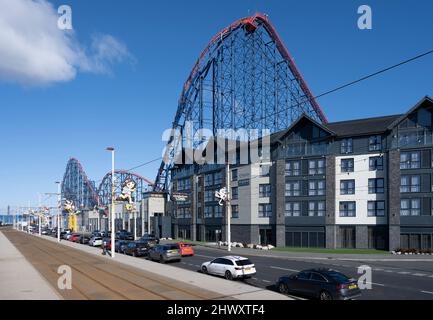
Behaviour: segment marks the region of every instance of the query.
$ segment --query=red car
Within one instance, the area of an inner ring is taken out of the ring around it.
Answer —
[[[77,241],[77,236],[78,238],[79,234],[73,234],[70,239],[70,241],[75,242]]]
[[[188,243],[178,242],[179,247],[182,256],[193,256],[194,254],[194,250],[192,246]]]

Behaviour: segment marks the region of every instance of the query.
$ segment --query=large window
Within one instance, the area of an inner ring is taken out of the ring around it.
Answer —
[[[215,206],[214,209],[214,217],[217,218],[221,218],[223,215],[223,207],[221,206]]]
[[[355,194],[355,180],[341,180],[340,183],[340,194],[343,195],[350,195]]]
[[[191,186],[191,182],[189,178],[185,179],[178,180],[177,185],[177,190],[180,191],[186,190],[190,190]]]
[[[420,175],[405,175],[401,177],[400,193],[413,193],[420,192],[421,186],[421,179]]]
[[[353,172],[354,170],[354,159],[352,158],[348,159],[341,159],[341,172]]]
[[[382,149],[382,140],[381,136],[377,135],[375,136],[371,136],[369,139],[369,151],[381,151]]]
[[[272,215],[272,205],[270,204],[259,204],[259,208],[258,206],[259,212],[259,217],[271,217]]]
[[[205,206],[204,211],[204,217],[207,218],[212,218],[213,216],[213,206]]]
[[[368,204],[368,216],[373,217],[385,216],[385,202],[383,201],[368,201],[367,206]]]
[[[349,139],[343,139],[341,142],[341,153],[343,154],[352,153],[353,151],[353,139],[351,138],[347,138]]]
[[[289,217],[293,216],[296,217],[301,215],[301,207],[300,202],[287,202],[285,205],[285,216],[289,216]]]
[[[238,198],[238,187],[232,187],[232,191],[231,189],[232,193],[231,196],[232,200],[237,200]]]
[[[288,196],[300,196],[301,192],[300,191],[300,181],[295,181],[293,182],[286,182],[286,186],[285,195]]]
[[[419,216],[420,214],[420,199],[416,198],[418,199],[401,199],[401,204],[400,215],[403,216]]]
[[[384,193],[384,179],[382,178],[375,178],[371,179],[368,179],[368,193],[371,194],[380,193]]]
[[[325,180],[310,180],[308,184],[309,188],[308,193],[309,196],[316,196],[325,195],[325,191],[326,185]]]
[[[237,181],[238,177],[238,169],[233,169],[231,172],[231,180],[233,181]]]
[[[264,197],[270,197],[271,195],[271,185],[269,184],[260,184],[259,187],[259,197],[263,198]]]
[[[339,203],[339,213],[340,217],[355,217],[356,215],[356,202],[352,201],[343,201]]]
[[[309,163],[309,175],[312,175],[325,174],[325,159],[318,159],[314,160],[309,160],[308,165]]]
[[[414,151],[410,152],[402,152],[400,155],[400,169],[416,169],[420,168],[421,161],[420,160],[420,152],[418,151]]]
[[[326,210],[325,201],[310,201],[308,204],[308,215],[311,216],[324,216]]]
[[[212,186],[213,184],[213,175],[211,174],[206,174],[205,177],[205,186]]]
[[[222,172],[218,172],[214,173],[214,185],[217,185],[222,184]]]
[[[233,205],[231,206],[232,212],[232,218],[239,218],[239,205]]]
[[[204,201],[207,202],[215,201],[214,195],[214,191],[210,190],[206,190],[204,194],[205,196]]]
[[[370,157],[369,160],[369,170],[372,171],[382,171],[383,169],[383,157],[381,156],[376,156],[374,157]]]
[[[286,164],[285,168],[285,172],[287,176],[299,176],[301,173],[301,168],[300,161],[287,161]]]

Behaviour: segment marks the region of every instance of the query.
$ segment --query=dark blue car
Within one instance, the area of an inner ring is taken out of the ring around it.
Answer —
[[[292,293],[296,295],[323,300],[345,300],[357,298],[362,294],[358,287],[357,280],[349,277],[337,271],[330,269],[311,269],[309,270],[305,270],[298,273],[280,277],[277,282],[276,285],[280,293],[287,294]]]

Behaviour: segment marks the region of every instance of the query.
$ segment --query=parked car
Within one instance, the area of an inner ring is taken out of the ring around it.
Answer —
[[[157,261],[163,263],[165,263],[169,261],[181,261],[182,256],[179,247],[177,243],[175,243],[171,244],[157,245],[150,248],[149,247],[148,254],[148,258],[153,261]]]
[[[118,252],[124,253],[124,251],[126,247],[130,241],[124,240],[116,240],[115,243],[115,251]]]
[[[134,237],[132,233],[125,230],[122,230],[116,233],[116,239],[123,240],[130,240],[130,241],[134,240]]]
[[[158,238],[153,235],[145,234],[138,240],[141,242],[146,242],[153,246],[154,245],[159,244],[159,238]]]
[[[178,242],[179,248],[181,251],[182,256],[193,256],[194,254],[194,250],[191,244],[190,243]]]
[[[81,235],[77,233],[73,233],[69,239],[67,240],[70,240],[72,242],[77,242],[76,239],[77,241],[77,237],[78,237]]]
[[[249,278],[256,273],[255,265],[247,258],[239,256],[227,256],[221,257],[208,262],[206,262],[201,265],[201,269],[203,273],[211,274],[215,275],[224,276],[228,280],[232,280],[238,278]]]
[[[94,247],[98,246],[102,246],[103,242],[102,244],[102,238],[100,237],[92,237],[89,241],[89,245]]]
[[[82,244],[88,244],[90,240],[90,237],[86,235],[82,234],[80,234],[80,235],[76,237],[75,242]]]
[[[126,255],[131,255],[135,257],[142,256],[146,256],[148,253],[149,248],[147,244],[148,243],[138,242],[129,242],[125,247],[123,251]]]
[[[337,271],[330,269],[311,269],[309,270],[305,270],[298,273],[280,277],[277,282],[276,285],[279,291],[284,294],[291,293],[313,298],[317,298],[321,300],[344,300],[353,299],[361,295],[361,291],[358,287],[357,280],[349,277]]]

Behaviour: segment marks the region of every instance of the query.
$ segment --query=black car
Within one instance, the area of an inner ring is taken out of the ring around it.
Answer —
[[[142,256],[146,256],[148,253],[149,247],[146,243],[138,242],[129,242],[124,249],[124,253],[127,255],[131,255],[135,257]]]
[[[130,241],[126,240],[115,240],[115,251],[118,252],[124,253],[124,251],[126,247]]]
[[[317,298],[321,300],[345,300],[357,298],[362,294],[358,287],[357,280],[349,277],[337,271],[330,269],[311,269],[309,270],[305,270],[298,273],[280,277],[277,282],[276,285],[279,291],[284,294],[291,293],[312,298]]]

